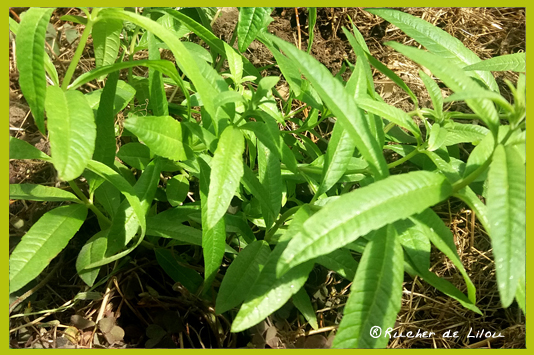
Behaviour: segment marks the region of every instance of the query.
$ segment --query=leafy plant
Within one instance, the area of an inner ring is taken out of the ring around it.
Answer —
[[[10,199],[62,202],[33,225],[10,256],[10,294],[18,291],[39,275],[64,248],[88,217],[96,216],[100,228],[79,251],[75,267],[81,279],[93,289],[110,277],[100,267],[116,261],[115,266],[137,248],[152,250],[158,263],[173,280],[206,299],[216,296],[215,312],[233,317],[232,331],[239,332],[254,326],[291,300],[314,328],[318,325],[304,284],[317,263],[354,282],[334,343],[334,347],[386,347],[388,338],[369,337],[371,326],[391,327],[400,308],[404,272],[417,275],[473,312],[481,313],[476,304],[476,290],[458,257],[451,233],[431,207],[454,196],[466,202],[492,238],[497,282],[503,308],[516,300],[525,313],[525,74],[520,74],[517,84],[507,83],[514,96],[513,104],[502,97],[491,71],[504,70],[525,71],[525,54],[514,54],[483,61],[444,31],[408,14],[388,9],[367,9],[403,30],[427,50],[388,41],[387,45],[429,70],[435,78],[421,71],[420,76],[432,100],[433,109],[420,107],[415,95],[397,75],[372,56],[356,27],[344,30],[358,58],[347,83],[337,79],[311,55],[266,32],[272,8],[242,8],[233,38],[228,45],[211,33],[212,12],[196,9],[145,8],[141,13],[120,9],[82,9],[86,16],[68,16],[63,19],[85,25],[71,64],[61,82],[43,46],[52,9],[30,8],[11,29],[16,35],[20,85],[39,130],[50,139],[51,157],[17,138],[10,138],[10,159],[38,159],[53,163],[60,181],[66,182],[71,189],[25,184],[10,184]],[[242,54],[255,38],[262,42],[271,52],[292,93],[278,107],[277,77],[264,77]],[[414,110],[408,113],[385,103],[374,89],[371,66],[385,74],[412,98]],[[467,295],[429,270],[431,243],[445,254],[464,276]],[[93,41],[96,69],[73,78],[90,35]],[[329,118],[335,122],[328,145],[313,129]],[[474,113],[444,111],[444,102],[464,101]],[[476,146],[463,161],[450,152],[460,142]],[[189,256],[201,247],[204,272],[191,267]],[[305,123],[291,107],[294,99],[305,103],[308,114]],[[218,289],[213,286],[224,259],[231,262]],[[95,79],[106,85],[88,94],[78,90]],[[189,32],[195,33],[210,49],[184,40]],[[484,182],[484,204],[474,192],[474,184]],[[161,328],[149,338],[153,346],[167,334]],[[172,52],[176,64],[159,56],[161,47]],[[455,93],[444,99],[436,78]],[[133,75],[133,67],[147,67],[148,78]],[[403,158],[388,162],[383,151],[392,150]],[[132,60],[135,52],[148,50],[148,60]],[[409,161],[412,172],[398,173],[396,167]],[[476,118],[484,123],[480,127],[459,121]],[[115,119],[120,112],[127,118],[123,122]],[[289,122],[301,126],[289,131]],[[116,141],[124,142],[117,151]]]

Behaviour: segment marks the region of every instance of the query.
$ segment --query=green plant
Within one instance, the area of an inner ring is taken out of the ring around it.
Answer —
[[[354,282],[334,343],[335,347],[386,347],[388,338],[369,337],[371,326],[392,327],[400,307],[404,271],[418,276],[477,314],[475,289],[457,254],[451,233],[431,207],[454,196],[468,204],[492,238],[499,292],[504,308],[515,300],[525,312],[525,76],[521,73],[516,86],[508,83],[515,99],[512,104],[502,97],[491,71],[506,70],[525,71],[525,54],[515,54],[482,61],[452,36],[424,21],[388,8],[367,10],[393,23],[427,49],[423,50],[391,42],[389,46],[423,66],[455,93],[444,99],[436,81],[421,70],[420,75],[432,99],[433,109],[421,108],[412,90],[395,74],[372,56],[356,27],[344,30],[358,58],[347,83],[337,78],[311,56],[265,31],[272,8],[243,8],[232,40],[227,44],[211,33],[209,11],[186,9],[144,9],[142,14],[121,9],[83,9],[87,16],[65,18],[85,25],[77,50],[61,83],[44,49],[45,32],[53,9],[31,8],[11,30],[16,33],[20,85],[40,132],[50,135],[51,157],[19,139],[10,138],[10,159],[39,159],[52,162],[61,181],[66,181],[72,190],[30,184],[10,185],[11,199],[64,202],[44,215],[22,239],[10,256],[10,292],[16,292],[39,275],[75,234],[92,210],[102,230],[91,237],[79,252],[76,267],[80,278],[93,289],[111,276],[98,277],[102,266],[114,262],[116,271],[124,265],[125,257],[138,247],[153,250],[156,260],[172,279],[200,296],[216,295],[216,314],[221,314],[240,306],[231,326],[234,333],[250,328],[291,300],[313,327],[318,327],[311,302],[303,286],[316,262]],[[280,110],[276,102],[278,77],[265,77],[241,54],[256,37],[270,50],[291,91]],[[371,66],[384,73],[411,97],[415,110],[407,113],[385,103],[375,91]],[[467,295],[429,271],[431,243],[445,254],[460,271],[466,283]],[[71,80],[90,34],[93,38],[96,68]],[[446,112],[442,105],[449,101],[464,101],[474,113]],[[314,129],[324,121],[336,118],[328,143]],[[202,248],[204,275],[189,267],[194,249]],[[451,152],[458,142],[476,145],[465,161]],[[105,81],[105,88],[85,94],[77,90],[90,81]],[[212,288],[224,258],[231,261],[218,290]],[[305,108],[291,112],[292,100],[304,101],[309,112],[305,122],[297,115]],[[193,31],[210,49],[179,39]],[[396,167],[410,160],[415,171],[395,175]],[[177,64],[160,59],[159,48],[170,49]],[[403,157],[388,164],[384,153],[389,148]],[[148,78],[134,76],[132,67],[148,67]],[[148,60],[132,60],[136,51],[148,49]],[[477,126],[457,121],[476,118],[485,124]],[[485,204],[474,193],[484,183]],[[123,109],[127,117],[121,125],[114,119]],[[128,69],[127,81],[119,80],[119,70]],[[115,152],[117,138],[130,140]],[[173,94],[169,100],[164,85],[172,86]],[[296,186],[305,186],[311,193],[300,193]],[[181,105],[173,102],[176,94],[182,97]],[[417,117],[425,127],[423,131],[412,117]],[[301,127],[290,131],[288,121]],[[237,35],[239,51],[232,47]]]

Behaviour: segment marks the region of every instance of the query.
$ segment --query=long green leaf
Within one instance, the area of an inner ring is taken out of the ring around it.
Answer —
[[[244,52],[253,41],[266,24],[266,20],[269,18],[273,8],[269,7],[241,7],[239,10],[238,25],[237,23],[238,47],[240,52]]]
[[[93,42],[95,57],[95,66],[99,67],[113,64],[117,57],[120,46],[120,36],[124,22],[119,19],[106,18],[98,20],[94,25],[92,31]]]
[[[439,277],[435,274],[427,269],[420,268],[418,264],[410,259],[410,255],[405,256],[405,268],[407,272],[413,275],[417,275],[432,286],[446,295],[458,301],[464,307],[482,316],[482,313],[479,308],[475,305],[460,291],[451,283],[444,279]]]
[[[46,91],[46,80],[44,63],[46,54],[44,49],[45,43],[45,36],[48,23],[54,9],[52,8],[37,8],[33,7],[26,11],[22,19],[17,32],[16,43],[16,49],[17,65],[19,72],[19,83],[25,99],[28,103],[31,109],[35,122],[41,133],[45,134],[44,114]]]
[[[37,159],[47,161],[51,160],[50,156],[49,156],[40,150],[36,148],[27,142],[10,136],[9,141],[9,159]]]
[[[394,223],[394,225],[397,230],[399,242],[400,242],[405,252],[414,262],[420,269],[427,270],[430,268],[430,259],[431,245],[429,239],[421,229],[409,219],[403,219],[405,220],[400,220]]]
[[[291,223],[290,227],[283,236],[269,256],[264,267],[254,283],[252,284],[243,304],[232,324],[231,332],[239,332],[249,328],[257,324],[284,305],[294,294],[298,292],[305,283],[309,274],[313,267],[313,262],[309,262],[302,264],[288,272],[280,278],[276,277],[276,264],[281,254],[287,245],[287,241],[302,228],[302,224],[312,213],[310,207],[306,205],[298,210]]]
[[[123,200],[117,211],[112,222],[108,239],[108,244],[106,252],[106,256],[111,256],[126,246],[130,242],[137,232],[139,228],[139,222],[136,213],[129,200]],[[152,203],[159,183],[161,170],[161,159],[155,159],[145,169],[133,188],[136,194],[139,199],[143,215],[147,213]]]
[[[245,297],[249,290],[251,284],[255,282],[265,264],[270,253],[270,249],[268,245],[265,241],[255,241],[242,250],[227,270],[220,287],[216,302],[216,313],[221,314],[237,306],[244,301]]]
[[[163,157],[175,160],[187,160],[182,140],[182,130],[181,123],[170,116],[149,116],[145,117],[139,116],[133,116],[124,121],[124,127],[134,134],[148,146],[152,152]]]
[[[279,276],[288,270],[306,261],[328,253],[351,242],[373,230],[378,229],[385,225],[421,212],[426,208],[443,200],[452,193],[452,186],[442,175],[424,171],[417,171],[393,176],[343,195],[325,206],[305,223],[301,232],[293,238],[278,263],[277,271]]]
[[[214,55],[218,54],[223,55],[225,54],[224,41],[215,36],[214,34],[196,21],[179,11],[173,9],[168,8],[160,10],[166,13],[178,20],[205,42],[210,48]],[[262,77],[257,69],[249,61],[246,57],[242,56],[242,59],[244,63],[244,74],[247,76],[252,76],[260,80]],[[187,42],[183,44],[187,46]]]
[[[210,84],[201,71],[194,57],[185,47],[179,39],[173,32],[165,28],[156,22],[146,17],[130,12],[114,9],[106,9],[99,12],[99,17],[108,18],[118,18],[129,21],[137,25],[145,28],[166,43],[176,59],[176,63],[181,70],[190,78],[202,100],[207,111],[212,118],[216,116],[215,108],[212,103],[213,99],[217,94],[219,90],[214,86]],[[180,82],[182,78],[177,78],[176,83]]]
[[[181,265],[171,250],[160,248],[156,248],[155,251],[156,259],[162,268],[175,282],[179,282],[181,284],[191,293],[196,293],[202,282],[202,277],[194,270]]]
[[[95,149],[96,131],[96,127],[94,115],[92,110],[83,94],[78,91],[69,91],[65,92],[56,86],[48,87],[45,103],[48,119],[48,126],[50,137],[50,146],[53,163],[58,173],[59,178],[66,181],[72,180],[80,176],[91,158]]]
[[[243,167],[244,172],[242,177],[241,182],[246,189],[250,191],[255,198],[260,202],[263,218],[266,225],[270,225],[270,221],[274,221],[275,218],[271,203],[269,201],[269,194],[251,169],[245,164]]]
[[[476,301],[476,289],[459,258],[451,231],[445,225],[441,219],[431,209],[427,209],[420,214],[410,217],[411,221],[415,223],[415,228],[425,235],[434,245],[450,259],[458,270],[462,275],[466,284],[470,301],[474,304]]]
[[[467,91],[471,91],[475,92],[484,90],[459,67],[446,59],[437,55],[412,47],[407,46],[394,42],[387,42],[386,45],[390,46],[399,52],[418,63],[423,65],[428,68],[431,72],[444,82],[449,88],[456,92]],[[499,119],[497,112],[492,102],[487,99],[467,99],[466,103],[480,118],[490,129],[495,135],[498,129]]]
[[[419,75],[425,85],[426,89],[430,96],[434,109],[439,120],[443,119],[443,95],[441,89],[435,81],[428,75],[421,70],[420,69]]]
[[[461,41],[439,28],[421,19],[406,13],[396,10],[384,8],[380,9],[369,9],[365,10],[379,16],[398,27],[409,36],[424,46],[431,52],[442,58],[447,62],[460,67],[480,62],[481,61],[475,53],[465,47]],[[475,72],[472,74],[483,82],[492,90],[498,92],[498,86],[491,73],[483,72]]]
[[[383,117],[399,126],[407,129],[417,138],[421,138],[421,133],[418,127],[408,114],[401,110],[395,107],[382,102],[377,101],[367,98],[362,98],[356,99],[356,105],[361,108],[372,113]]]
[[[136,192],[127,180],[114,170],[99,162],[92,160],[88,162],[87,168],[105,179],[118,189],[126,198],[133,209],[141,230],[140,236],[134,245],[127,249],[115,255],[87,265],[86,268],[89,269],[109,263],[119,259],[123,257],[135,249],[142,241],[145,235],[146,229],[145,211],[141,204]]]
[[[356,146],[352,138],[347,130],[344,130],[341,124],[335,124],[333,129],[331,138],[329,142],[325,156],[322,175],[322,180],[316,195],[319,196],[326,192],[335,185],[344,174],[349,164],[350,160],[353,155]]]
[[[515,147],[498,145],[495,150],[488,174],[487,203],[489,226],[489,233],[491,237],[495,263],[497,282],[502,305],[507,308],[514,299],[519,279],[524,277],[525,268],[526,218],[526,189],[525,166]]]
[[[155,116],[165,116],[169,114],[168,109],[168,103],[164,86],[162,73],[156,70],[149,68],[149,85],[150,95],[149,106]],[[156,38],[152,32],[147,33],[149,56],[149,60],[160,60],[160,54],[156,39]],[[151,14],[153,20],[155,18],[155,13]]]
[[[303,286],[297,293],[293,295],[292,300],[294,304],[297,308],[302,314],[309,323],[314,330],[319,328],[315,311],[313,307],[309,296]]]
[[[112,116],[114,116],[126,108],[126,107],[131,101],[135,97],[136,91],[132,86],[121,80],[117,80],[116,89],[111,97],[113,105]],[[104,89],[97,89],[99,90],[94,90],[87,94],[86,93],[86,98],[93,110],[99,110],[100,104],[104,103],[104,99],[101,99]],[[106,86],[110,84],[111,76],[110,74],[106,83]],[[111,105],[110,98],[106,98],[107,104]],[[97,119],[98,121],[98,115],[96,115]],[[107,91],[110,92],[111,90]]]
[[[470,71],[474,70],[487,71],[505,71],[526,72],[526,52],[521,52],[523,53],[518,53],[506,55],[503,55],[489,59],[473,64],[463,67],[463,70]]]
[[[311,56],[304,52],[300,51],[295,47],[280,39],[271,35],[265,35],[284,51],[285,54],[295,62],[303,73],[311,83],[322,99],[337,118],[343,121],[345,127],[349,132],[354,140],[359,151],[369,163],[374,173],[378,179],[387,177],[389,173],[385,159],[382,153],[382,150],[377,141],[372,135],[368,124],[359,110],[358,110],[354,100],[345,90],[342,84],[332,76],[328,69]]]
[[[280,161],[274,152],[269,149],[259,141],[258,144],[258,167],[259,179],[268,195],[268,203],[270,204],[273,217],[276,218],[280,212],[282,200],[282,193],[283,183],[281,173]],[[266,222],[267,228],[269,228],[271,224]]]
[[[224,181],[222,177],[213,174],[215,157],[211,160],[212,167],[202,158],[197,158],[200,168],[200,184],[201,210],[202,232],[202,242],[205,270],[205,275],[204,280],[205,286],[204,291],[207,292],[222,262],[226,237],[226,230],[225,221],[223,217],[238,186],[233,187],[232,194],[228,200],[228,204],[224,209],[220,218],[211,225],[209,220],[211,211],[209,205],[210,197],[212,193],[212,183],[217,179],[222,178],[219,183]],[[218,145],[217,151],[221,152]]]
[[[476,145],[480,142],[489,134],[489,130],[484,127],[479,125],[465,124],[454,122],[453,127],[447,126],[444,127],[448,132],[442,146],[448,146],[455,145],[459,143],[472,143]]]
[[[135,142],[123,144],[117,153],[117,157],[127,164],[135,168],[143,171],[150,162],[153,157],[153,155],[149,147],[141,143]]]
[[[9,195],[10,199],[19,199],[37,201],[68,201],[80,203],[82,202],[73,194],[67,191],[58,188],[40,185],[30,184],[10,184],[10,188]]]
[[[525,315],[526,315],[526,290],[525,275],[522,275],[520,279],[517,287],[516,294],[515,298],[519,306]]]
[[[95,148],[93,155],[93,159],[101,162],[112,168],[115,157],[116,146],[115,135],[115,116],[114,107],[118,81],[119,75],[118,71],[110,74],[100,97],[99,103],[95,120],[97,129],[96,134]]]
[[[49,264],[52,259],[59,254],[59,252],[65,248],[69,241],[79,229],[85,220],[87,213],[87,206],[79,204],[73,204],[56,208],[44,214],[30,229],[23,237],[11,255],[9,263],[10,267],[9,273],[10,287],[10,293],[17,291],[40,274]]]
[[[385,348],[389,339],[385,334],[376,338],[372,336],[372,327],[377,326],[384,331],[393,326],[400,308],[402,295],[402,286],[404,270],[403,265],[403,252],[394,227],[391,225],[384,228],[372,238],[365,249],[352,286],[350,295],[344,310],[344,314],[333,344],[333,348]]]
[[[454,196],[459,198],[465,202],[472,210],[476,215],[476,216],[483,226],[486,231],[490,230],[489,229],[489,223],[487,213],[487,207],[479,198],[473,191],[471,188],[467,187],[455,193]]]
[[[315,262],[337,273],[348,280],[353,281],[358,266],[358,262],[354,259],[351,253],[348,249],[340,248],[326,255],[319,256],[315,260]]]
[[[232,126],[228,126],[221,135],[213,158],[211,162],[211,169],[209,191],[207,202],[207,225],[204,227],[210,229],[224,216],[237,189],[240,180],[243,175],[243,160],[242,156],[244,149],[244,140],[243,135],[240,130]]]
[[[80,278],[89,286],[93,286],[94,282],[96,279],[100,270],[100,267],[96,267],[91,269],[86,269],[87,266],[104,258],[107,247],[107,237],[110,229],[106,229],[97,233],[87,241],[80,251],[76,261],[76,269]]]

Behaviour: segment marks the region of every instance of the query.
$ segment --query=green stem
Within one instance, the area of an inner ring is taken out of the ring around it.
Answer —
[[[415,149],[411,152],[402,158],[387,165],[389,170],[405,162],[410,159],[414,156],[420,153],[419,148]]]
[[[453,191],[452,194],[454,194],[461,190],[465,187],[472,183],[476,178],[488,168],[491,163],[492,159],[492,155],[486,160],[487,161],[469,175],[453,184],[452,189],[453,187]]]
[[[87,24],[80,39],[77,49],[72,59],[65,75],[64,79],[62,83],[62,90],[66,91],[76,68],[85,48],[86,43],[90,34],[91,34],[93,26],[95,22],[89,17],[88,18]]]
[[[268,240],[272,237],[275,233],[284,223],[289,217],[296,213],[301,206],[296,206],[289,209],[281,215],[275,223],[273,227],[266,234],[265,239]]]
[[[75,194],[83,201],[85,205],[95,213],[100,221],[105,223],[111,226],[111,221],[105,216],[102,213],[83,193],[76,184],[76,183],[72,181],[68,181],[69,184]]]

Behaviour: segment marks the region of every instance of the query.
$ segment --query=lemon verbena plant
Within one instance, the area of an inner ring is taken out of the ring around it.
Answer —
[[[253,327],[288,302],[293,302],[313,328],[318,324],[305,284],[314,264],[320,264],[353,282],[333,346],[343,348],[386,347],[388,338],[369,336],[371,326],[392,327],[400,308],[404,273],[418,276],[471,311],[481,313],[477,307],[476,290],[457,253],[451,232],[431,207],[454,196],[467,203],[491,238],[499,293],[503,308],[516,301],[525,312],[525,53],[506,55],[482,61],[457,39],[425,21],[394,9],[367,9],[401,29],[425,48],[421,49],[393,42],[384,43],[429,70],[418,73],[432,100],[432,109],[422,107],[406,82],[372,56],[358,28],[343,29],[357,57],[347,82],[335,77],[311,55],[266,32],[272,8],[240,8],[238,25],[229,44],[211,32],[212,13],[197,9],[147,8],[140,10],[84,8],[85,16],[67,16],[62,19],[83,25],[83,32],[67,72],[60,76],[45,49],[45,34],[53,9],[31,8],[10,29],[15,35],[21,89],[40,132],[50,140],[50,156],[22,140],[10,137],[10,159],[39,159],[52,163],[64,188],[27,184],[10,184],[10,199],[62,202],[42,216],[22,238],[10,257],[10,294],[19,291],[40,274],[76,234],[88,216],[96,216],[100,230],[88,239],[77,255],[76,270],[82,281],[93,289],[110,275],[101,266],[115,262],[116,266],[138,248],[151,249],[156,260],[170,277],[193,293],[215,300],[215,313],[230,316],[234,333]],[[242,54],[256,38],[269,49],[291,93],[285,100],[275,88],[281,77],[263,76]],[[375,90],[372,67],[386,75],[412,98],[414,110],[409,113],[385,103]],[[466,294],[429,270],[431,244],[445,254],[464,277]],[[518,83],[507,82],[514,98],[511,103],[501,95],[492,71],[519,71]],[[94,48],[95,69],[74,77],[89,37]],[[327,118],[335,123],[329,140],[309,138]],[[191,268],[181,255],[202,249],[203,269]],[[473,113],[446,111],[443,103],[463,100]],[[303,101],[308,114],[305,122],[291,108],[293,100]],[[460,142],[474,146],[465,160],[453,152]],[[102,88],[88,92],[80,91],[84,84],[96,81]],[[393,150],[401,159],[387,162],[385,150]],[[148,51],[148,60],[133,60],[137,51]],[[409,164],[410,173],[393,173],[400,164]],[[437,81],[455,93],[444,98]],[[173,60],[161,59],[161,48],[171,51]],[[146,76],[134,76],[133,67],[145,67]],[[206,46],[186,40],[193,32]]]

